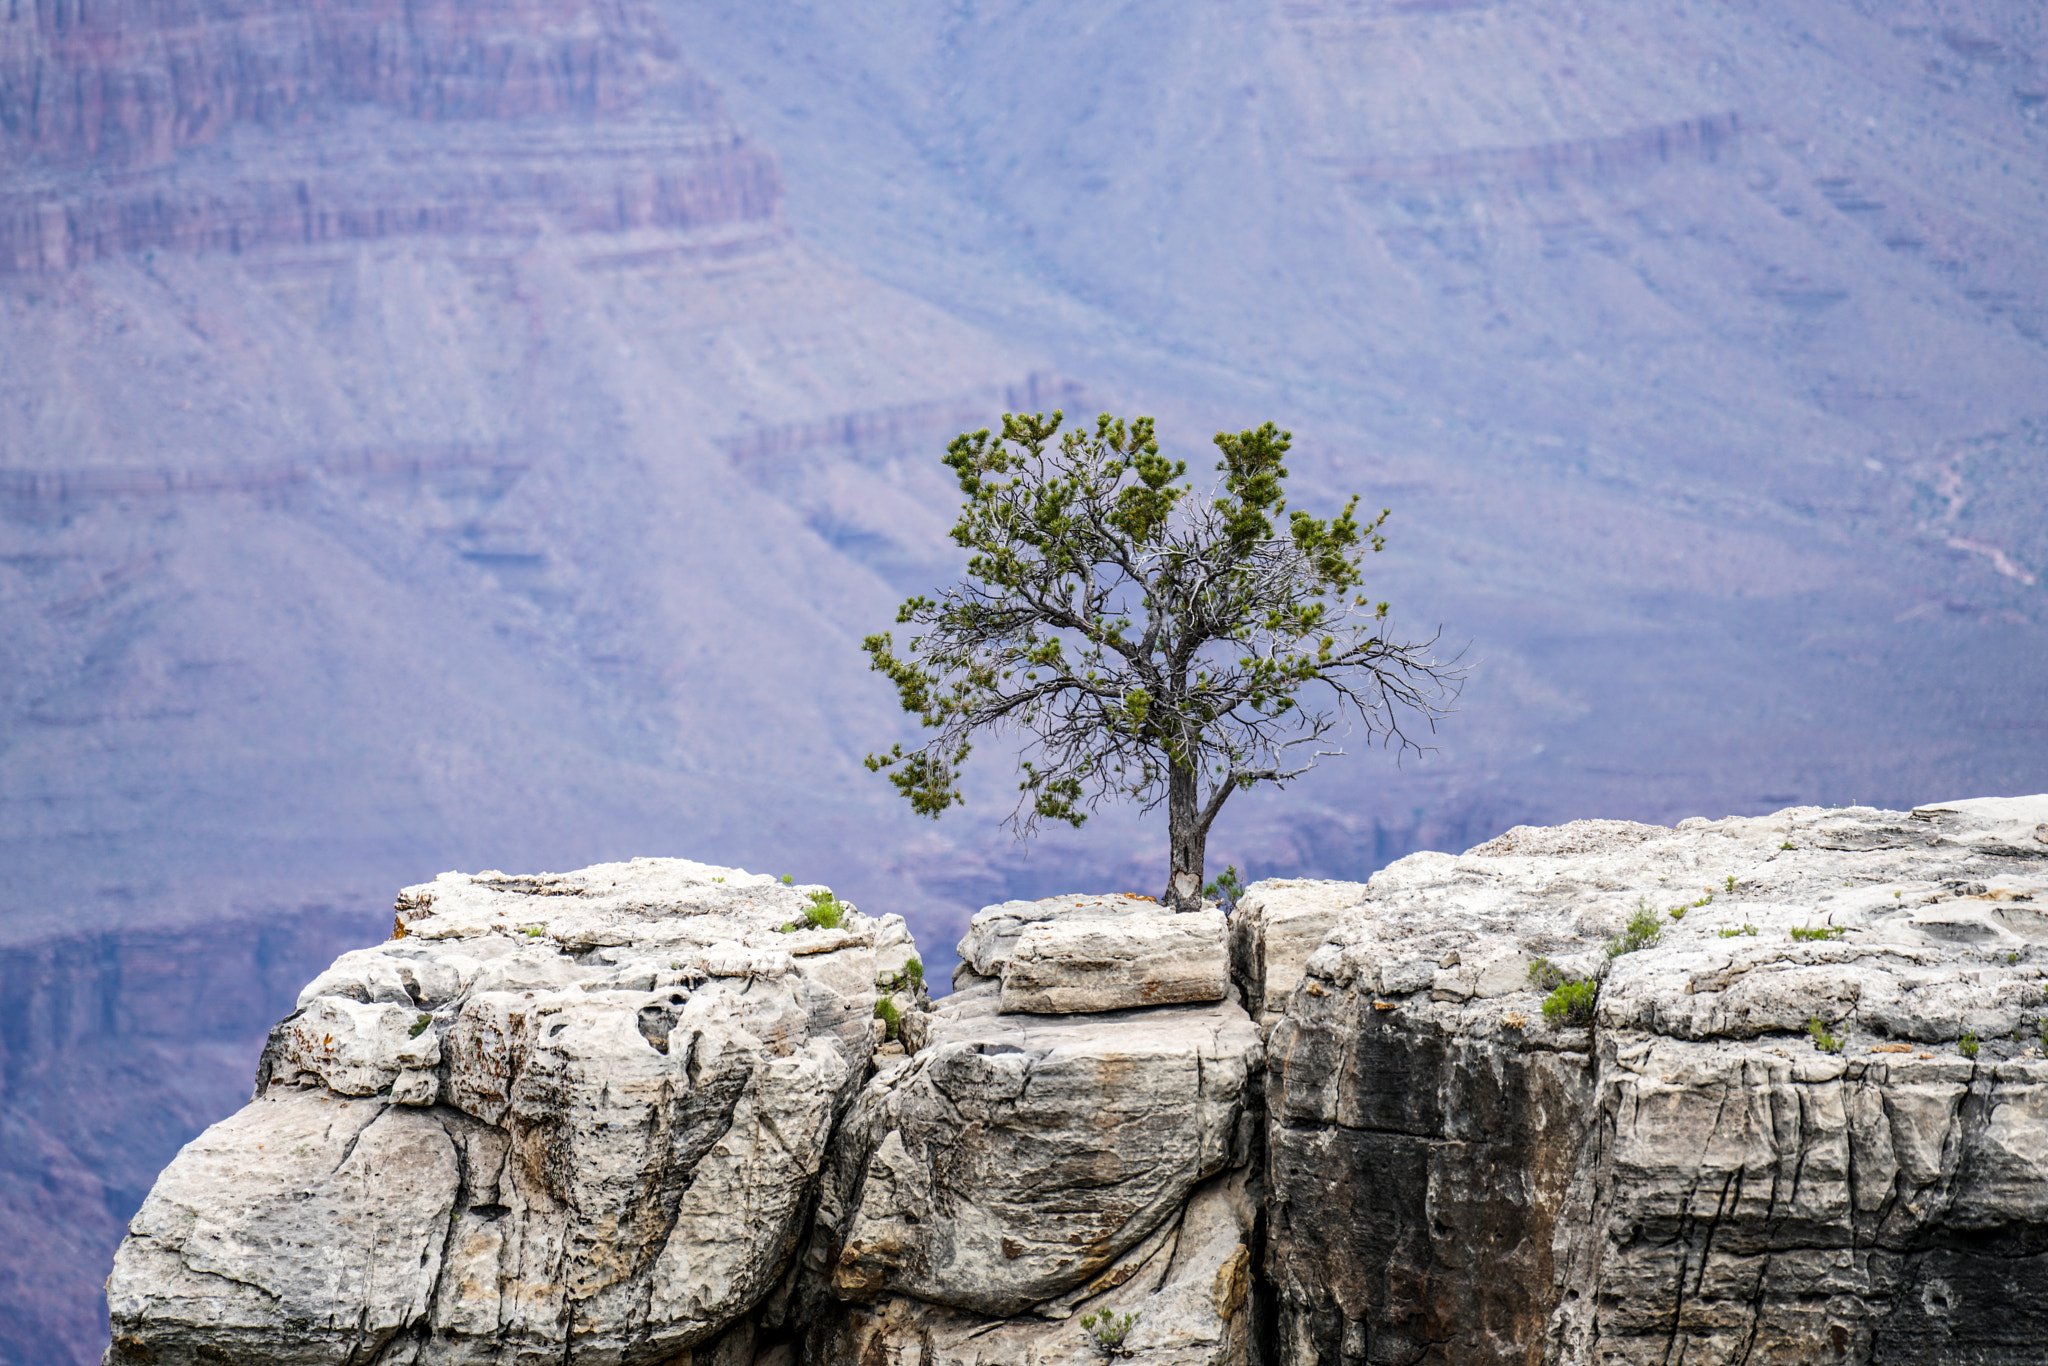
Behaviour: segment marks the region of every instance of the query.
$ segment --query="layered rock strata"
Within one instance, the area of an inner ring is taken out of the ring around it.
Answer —
[[[1321,892],[1337,919],[1270,1036],[1270,1236],[1264,1268],[1277,1299],[1276,1359],[1283,1362],[2014,1362],[2038,1360],[2048,1321],[2048,1063],[2041,1059],[2048,970],[2048,797],[1887,811],[1797,808],[1764,818],[1684,821],[1676,830],[1611,821],[1512,831],[1461,856],[1414,854],[1358,886]],[[1591,1022],[1545,1017],[1541,979],[1600,978]]]
[[[0,272],[56,271],[145,249],[231,253],[405,235],[467,238],[649,229],[771,230],[781,188],[772,158],[743,141],[724,118],[716,92],[686,69],[659,18],[647,4],[552,0],[435,0],[407,6],[376,0],[317,8],[282,3],[146,5],[120,0],[105,5],[37,4],[0,12]]]
[[[900,979],[915,949],[899,917],[868,918],[845,906],[839,928],[808,928],[813,889],[681,860],[642,859],[559,876],[448,875],[401,895],[393,940],[343,957],[306,989],[298,1010],[272,1032],[252,1103],[187,1146],[157,1182],[118,1254],[109,1287],[114,1362],[665,1362],[732,1327],[776,1282],[795,1244],[839,1114],[864,1079],[879,1031],[877,982]]]

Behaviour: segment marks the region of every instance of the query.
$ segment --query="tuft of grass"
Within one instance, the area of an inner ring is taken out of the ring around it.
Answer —
[[[1546,1021],[1552,1024],[1588,1025],[1593,1021],[1599,984],[1594,979],[1569,979],[1561,982],[1544,1000],[1542,1010]]]
[[[1958,1043],[1959,1051],[1967,1058],[1975,1061],[1979,1052],[1979,1039],[1972,1033],[1965,1033]]]
[[[1846,927],[1817,927],[1815,928],[1794,928],[1790,930],[1790,935],[1793,940],[1802,942],[1840,940],[1846,935]]]
[[[1124,1344],[1137,1319],[1137,1314],[1130,1311],[1119,1316],[1106,1307],[1080,1317],[1080,1324],[1091,1345],[1108,1358],[1127,1358],[1133,1355],[1132,1350]]]
[[[408,1029],[408,1037],[416,1039],[432,1025],[432,1018],[431,1014],[422,1013],[417,1016],[415,1023]]]
[[[1728,938],[1742,936],[1755,936],[1760,932],[1754,925],[1746,923],[1739,927],[1724,928],[1718,931],[1719,937]]]
[[[1842,1051],[1845,1042],[1843,1038],[1829,1034],[1822,1019],[1816,1016],[1809,1018],[1806,1028],[1817,1049],[1825,1053],[1838,1053]]]
[[[1529,979],[1536,990],[1549,992],[1572,978],[1550,962],[1547,957],[1538,957],[1529,964],[1528,971]]]
[[[1795,849],[1795,845],[1789,840],[1782,843],[1780,847],[1780,851],[1790,851]]]
[[[2019,955],[2017,951],[2011,951],[2006,955],[2006,960],[2009,965],[2016,965],[2019,961]]]
[[[1657,943],[1661,933],[1661,927],[1654,912],[1639,904],[1636,914],[1630,919],[1621,935],[1607,942],[1606,955],[1611,959],[1650,947]]]
[[[1735,891],[1736,883],[1736,878],[1732,875],[1728,875],[1725,880],[1724,887],[1725,892],[1731,894]]]
[[[885,1039],[894,1041],[899,1035],[902,1015],[900,1010],[887,995],[878,998],[873,1013],[875,1018],[885,1021],[886,1028]]]
[[[780,876],[780,882],[784,885],[793,885],[793,875],[785,874]]]
[[[806,929],[836,929],[841,927],[845,913],[850,907],[845,903],[838,901],[828,888],[808,894],[808,903],[803,910],[803,920],[789,922],[777,928],[784,934]]]

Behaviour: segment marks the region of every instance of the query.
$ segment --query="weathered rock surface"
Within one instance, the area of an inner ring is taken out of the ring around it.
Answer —
[[[984,910],[962,944],[961,990],[932,1007],[905,968],[915,949],[895,917],[793,931],[808,891],[680,861],[640,860],[559,877],[450,876],[401,896],[396,939],[338,959],[272,1034],[254,1103],[183,1151],[136,1218],[109,1284],[117,1362],[717,1362],[721,1366],[1037,1366],[1099,1359],[1088,1316],[1109,1314],[1135,1361],[1186,1366],[1334,1363],[2036,1363],[2048,1318],[2048,796],[1889,811],[1810,808],[1668,828],[1609,820],[1509,832],[1460,856],[1418,853],[1360,884],[1275,881],[1248,888],[1229,931],[1227,998],[1074,1010],[1221,969],[1224,927],[1215,913],[1169,917],[1138,897],[1071,897]],[[1586,981],[1585,1015],[1545,1009],[1550,986]],[[898,1041],[875,1015],[881,991],[903,1011]]]
[[[1227,995],[1221,913],[1169,914],[1142,897],[1069,897],[991,907],[975,917],[961,946],[963,988],[905,1026],[914,1055],[884,1063],[843,1122],[820,1198],[809,1264],[818,1291],[803,1326],[808,1360],[833,1363],[1066,1362],[1100,1358],[1079,1319],[1097,1312],[1136,1315],[1126,1346],[1143,1362],[1202,1364],[1257,1361],[1251,1279],[1258,1215],[1263,1049],[1257,1027]]]
[[[1512,831],[1459,857],[1418,853],[1327,899],[1340,916],[1271,1035],[1268,1272],[1277,1302],[1276,1359],[1287,1362],[2017,1362],[2038,1360],[2048,1327],[2048,1069],[2040,1040],[2048,966],[2048,796],[1888,811],[1796,808],[1766,818],[1685,821],[1675,830],[1611,821]],[[1590,1027],[1545,1019],[1526,965],[1540,958],[1571,975],[1605,971]],[[1610,959],[1605,949],[1643,909],[1659,923],[1656,943]]]
[[[1261,1049],[1256,1028],[1234,1004],[1180,1005],[1102,1014],[1027,1015],[998,1012],[998,991],[985,984],[939,1002],[919,1053],[884,1070],[864,1089],[843,1127],[818,1213],[831,1245],[830,1273],[833,1292],[852,1299],[900,1294],[985,1315],[1014,1314],[1081,1287],[1176,1215],[1196,1184],[1249,1162],[1255,1137]]]
[[[1003,967],[1000,1009],[1007,1013],[1087,1013],[1166,1004],[1222,1001],[1229,993],[1221,911],[1182,913],[1156,910],[1117,918],[1041,921],[1024,927]]]
[[[402,894],[392,941],[344,956],[308,988],[298,1011],[274,1030],[250,1105],[188,1146],[165,1172],[133,1223],[109,1283],[114,1362],[665,1362],[731,1328],[773,1287],[796,1243],[837,1115],[866,1075],[875,1038],[876,979],[895,977],[915,951],[900,919],[846,912],[843,927],[783,933],[816,890],[680,860],[641,859],[558,876],[448,875]]]
[[[1095,1366],[1104,1356],[1080,1325],[1082,1317],[1098,1312],[1134,1318],[1124,1343],[1133,1360],[1159,1366],[1205,1366],[1261,1361],[1253,1299],[1253,1252],[1260,1207],[1255,1171],[1241,1168],[1198,1187],[1175,1216],[1080,1288],[1032,1313],[994,1319],[905,1297],[893,1297],[819,1318],[807,1342],[809,1360],[899,1366],[978,1366],[999,1361],[1009,1366]]]

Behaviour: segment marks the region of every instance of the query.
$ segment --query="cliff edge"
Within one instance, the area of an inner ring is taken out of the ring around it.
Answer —
[[[1140,896],[1076,896],[987,908],[970,925],[953,996],[929,1002],[904,924],[733,869],[651,858],[556,876],[450,875],[400,895],[393,940],[340,958],[271,1035],[252,1102],[183,1150],[135,1218],[109,1281],[114,1363],[917,1363],[1079,1363],[1115,1355],[1164,1366],[1270,1363],[2035,1362],[2048,1326],[2048,796],[1947,803],[1906,812],[1808,808],[1666,828],[1611,820],[1513,830],[1462,855],[1413,854],[1361,884],[1274,879],[1252,886],[1232,914],[1170,915]],[[840,904],[829,928],[804,912]]]

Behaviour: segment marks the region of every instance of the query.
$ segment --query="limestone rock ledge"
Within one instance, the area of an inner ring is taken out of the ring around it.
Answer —
[[[109,1281],[113,1363],[668,1362],[727,1331],[772,1289],[796,1246],[837,1119],[866,1077],[877,1036],[877,982],[898,977],[915,948],[900,918],[847,912],[842,928],[783,933],[816,890],[683,860],[641,859],[558,876],[450,875],[402,893],[392,941],[338,959],[271,1035],[252,1103],[187,1146],[163,1174],[132,1224]]]
[[[1276,1301],[1273,1359],[1283,1363],[1929,1363],[2039,1362],[2048,1334],[2048,1064],[2041,1057],[2048,998],[2048,797],[1953,803],[1911,813],[1798,807],[1766,818],[1684,821],[1675,829],[1605,821],[1512,831],[1461,856],[1414,854],[1358,886],[1323,892],[1333,924],[1270,1033],[1267,1278]],[[1528,966],[1540,959],[1568,975],[1603,975],[1591,1024],[1546,1018]],[[1610,958],[1606,949],[1645,910],[1659,925],[1655,944]],[[1239,951],[1240,970],[1279,956]]]

